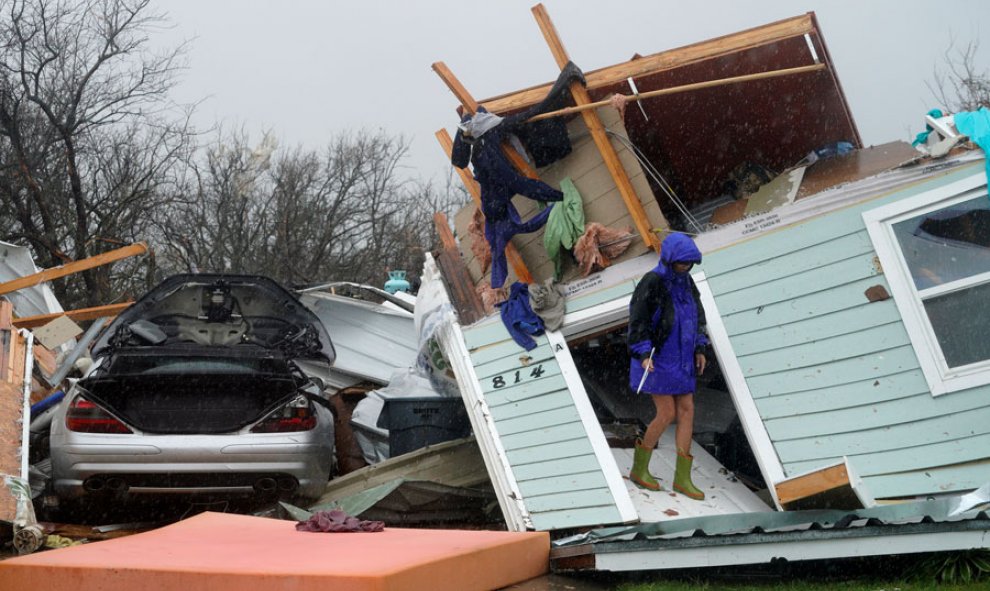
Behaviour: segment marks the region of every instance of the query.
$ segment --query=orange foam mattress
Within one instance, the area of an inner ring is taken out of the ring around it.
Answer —
[[[326,533],[296,532],[295,522],[232,514],[205,513],[157,530],[115,539],[17,557],[0,562],[0,589],[62,589],[76,591],[224,591],[393,590],[397,591],[486,590],[508,586],[549,572],[549,540],[547,532],[506,532],[388,528],[378,533]]]

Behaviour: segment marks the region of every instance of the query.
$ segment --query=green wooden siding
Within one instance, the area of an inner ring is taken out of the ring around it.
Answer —
[[[705,273],[746,381],[786,475],[791,476],[831,464],[846,455],[877,498],[971,489],[990,480],[990,386],[932,397],[893,299],[870,303],[863,292],[876,284],[888,288],[861,216],[864,211],[952,182],[972,173],[972,166],[941,177],[707,254],[701,268]]]
[[[462,329],[465,341],[500,443],[534,526],[538,531],[621,522],[622,520],[586,430],[546,336],[536,337],[537,347],[528,352],[513,341],[498,319]]]

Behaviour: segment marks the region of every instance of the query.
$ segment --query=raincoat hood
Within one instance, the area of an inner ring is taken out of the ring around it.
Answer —
[[[672,233],[663,240],[661,248],[660,262],[667,267],[676,262],[681,262],[699,264],[702,260],[702,254],[691,238],[685,234],[677,233]]]

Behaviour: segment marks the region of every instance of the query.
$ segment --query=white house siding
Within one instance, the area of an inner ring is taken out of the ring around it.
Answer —
[[[990,387],[986,386],[932,397],[893,299],[871,303],[863,292],[876,285],[889,289],[861,216],[864,211],[955,181],[983,167],[981,162],[800,223],[707,254],[702,266],[747,384],[785,474],[790,476],[828,465],[847,455],[875,497],[884,498],[970,489],[990,481]]]

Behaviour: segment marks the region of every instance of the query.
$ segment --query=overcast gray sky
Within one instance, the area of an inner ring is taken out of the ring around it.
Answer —
[[[283,144],[321,148],[334,133],[382,128],[411,140],[410,173],[428,177],[446,174],[446,161],[433,135],[440,127],[454,128],[456,101],[429,66],[443,60],[478,100],[555,79],[558,70],[530,11],[535,0],[416,0],[159,0],[175,25],[163,40],[192,38],[188,69],[175,95],[181,102],[203,99],[196,120],[201,128],[218,121],[244,127],[260,140],[260,130],[271,129]],[[990,3],[985,0],[946,0],[937,4],[921,0],[759,0],[631,1],[547,0],[543,1],[572,59],[585,71],[628,60],[634,53],[651,54],[815,10],[863,141],[870,144],[911,137],[920,130],[923,114],[935,104],[926,84],[953,38],[959,46],[978,39],[990,25]],[[977,66],[990,71],[990,42],[980,47]]]

